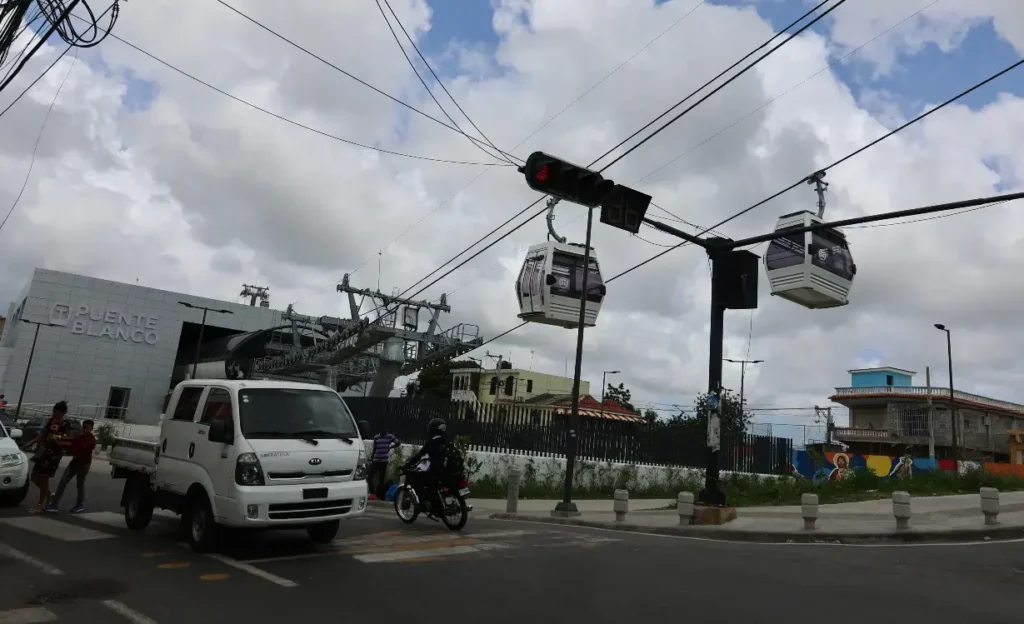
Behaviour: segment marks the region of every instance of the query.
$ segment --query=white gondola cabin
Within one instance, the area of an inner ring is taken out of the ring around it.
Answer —
[[[523,267],[516,282],[516,295],[522,310],[518,317],[526,321],[568,328],[577,328],[579,324],[580,298],[582,287],[585,248],[581,245],[549,241],[529,247]],[[595,325],[606,291],[595,254],[592,248],[589,261],[588,292],[584,325],[590,327]]]
[[[848,304],[848,296],[856,270],[845,236],[839,229],[832,228],[792,235],[771,241],[764,258],[765,266],[772,294],[811,309],[831,308]],[[792,227],[808,226],[824,222],[816,214],[806,211],[780,216],[776,226],[776,231]]]

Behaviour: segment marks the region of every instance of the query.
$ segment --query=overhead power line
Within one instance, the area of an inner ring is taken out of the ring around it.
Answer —
[[[384,0],[384,3],[408,41],[429,71],[437,83],[459,111],[491,148],[498,152],[499,156],[495,157],[491,152],[485,149],[477,143],[471,143],[477,148],[493,157],[502,159],[515,166],[512,160],[490,140],[461,107],[445,86],[402,23],[388,1]],[[437,99],[418,70],[399,39],[379,0],[376,1],[377,6],[396,43],[410,67],[428,94],[442,112],[454,126],[468,138],[468,136],[446,110]]]
[[[944,102],[912,119],[893,130],[846,155],[824,169],[826,171],[847,161],[912,125],[924,119],[939,110],[975,91],[1014,69],[1024,64],[1023,58],[987,78],[962,91]],[[684,246],[689,243],[683,242],[661,252],[619,273],[604,281],[606,284],[625,276],[674,250]],[[807,178],[805,177],[798,182],[715,225],[705,231],[715,229],[732,220],[803,184]],[[522,322],[494,337],[483,342],[480,347],[506,336],[524,326],[528,322]],[[965,210],[954,214],[961,214],[967,211],[1000,204],[1004,202],[993,202],[988,204]],[[893,225],[902,224],[896,221]]]
[[[389,94],[329,61],[274,30],[229,4],[223,0],[215,0],[220,4],[251,23],[298,50],[340,73],[401,106],[452,131],[462,135],[476,144],[487,146],[484,142],[463,132],[459,129]]]
[[[108,32],[117,20],[119,10],[117,0],[100,16],[96,16],[87,0],[72,0],[67,4],[62,0],[10,0],[0,6],[0,24],[5,25],[0,32],[0,54],[6,54],[16,35],[15,30],[27,13],[30,5],[34,1],[38,6],[40,12],[50,25],[43,34],[38,35],[36,42],[31,48],[20,53],[20,59],[0,82],[1,93],[20,73],[31,59],[55,32],[69,47],[88,48],[97,45],[104,39],[105,35],[99,35],[100,30],[97,23],[108,12],[112,10]],[[91,26],[84,32],[78,32],[71,23],[70,18],[74,9],[80,6],[85,9],[89,16],[87,21]]]
[[[437,273],[508,224],[542,201],[543,195],[500,225],[473,243],[401,293],[401,297],[415,297],[486,251],[547,211],[546,206],[496,239],[412,294],[406,294],[411,290]],[[716,93],[808,29],[831,12],[846,2],[846,0],[838,0],[838,2],[798,29],[777,46],[772,48],[686,109],[661,126],[651,134],[599,170],[603,172],[655,136],[680,119]],[[589,164],[588,168],[592,166],[652,125],[695,96],[708,86],[805,19],[831,0],[824,0],[735,63],[699,87],[625,140],[608,150]]]
[[[123,38],[111,33],[110,37],[171,70],[215,92],[252,109],[296,127],[333,140],[356,147],[381,153],[400,157],[439,163],[491,167],[508,167],[508,164],[447,159],[413,154],[391,150],[354,141],[333,134],[310,126],[264,108],[247,100],[234,95],[184,70]]]

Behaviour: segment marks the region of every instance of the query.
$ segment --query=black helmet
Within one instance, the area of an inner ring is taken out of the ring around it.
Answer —
[[[439,435],[443,436],[445,433],[447,428],[445,420],[438,418],[434,418],[428,423],[427,432],[428,439]]]

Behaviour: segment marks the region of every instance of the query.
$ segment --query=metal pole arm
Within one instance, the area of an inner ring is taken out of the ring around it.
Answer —
[[[689,234],[666,224],[644,217],[643,222],[661,231],[706,249],[709,249],[709,244],[706,240],[694,235]]]
[[[906,210],[889,212],[805,226],[786,228],[767,234],[729,242],[722,244],[729,249],[735,249],[781,238],[791,235],[853,225],[933,213],[980,206],[985,204],[1006,202],[1020,199],[1024,199],[1024,192],[1014,193],[921,207]],[[666,231],[661,226],[655,226]]]

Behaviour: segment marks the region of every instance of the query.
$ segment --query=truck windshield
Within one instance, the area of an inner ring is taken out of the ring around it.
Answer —
[[[243,389],[239,393],[240,428],[244,436],[251,439],[289,437],[307,439],[326,438],[353,439],[358,437],[358,430],[350,413],[338,395],[334,392],[302,389],[270,388]]]

